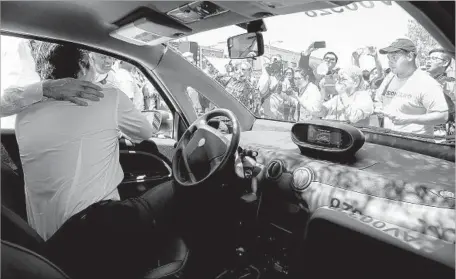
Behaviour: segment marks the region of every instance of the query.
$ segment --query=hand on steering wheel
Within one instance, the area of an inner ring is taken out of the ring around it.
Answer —
[[[231,111],[224,109],[216,109],[206,113],[198,118],[184,133],[182,137],[178,142],[172,163],[173,176],[175,181],[180,185],[185,186],[194,186],[202,184],[215,175],[219,170],[223,169],[229,160],[236,152],[240,141],[240,128],[239,123],[236,117]],[[221,116],[226,117],[232,122],[232,134],[230,139],[214,128],[208,125],[208,121],[213,118]]]

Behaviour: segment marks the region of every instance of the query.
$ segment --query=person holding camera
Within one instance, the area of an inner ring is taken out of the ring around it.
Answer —
[[[262,114],[264,117],[272,119],[283,120],[283,109],[280,108],[283,103],[283,99],[281,95],[277,92],[279,83],[282,79],[282,75],[283,69],[282,59],[280,55],[276,55],[272,57],[271,62],[269,59],[260,57],[262,60],[262,73],[258,82],[257,88],[260,94],[260,99]]]
[[[337,73],[339,69],[336,67],[338,60],[338,56],[333,52],[327,52],[323,57],[324,62],[318,66],[317,72],[318,73],[314,74],[313,70],[310,66],[310,56],[312,52],[318,49],[326,47],[326,43],[323,41],[319,42],[314,42],[306,49],[308,50],[302,52],[299,62],[298,67],[309,73],[309,77],[311,82],[318,85],[325,100],[329,100],[332,96],[338,95],[335,89],[335,80]]]
[[[252,112],[257,115],[259,114],[256,104],[258,102],[254,101],[259,98],[257,90],[252,83],[252,67],[250,63],[246,61],[242,61],[233,64],[234,71],[230,74],[224,76],[220,76],[215,79],[221,84],[221,85],[225,87],[226,91],[233,96],[238,100],[247,108]]]
[[[320,110],[321,105],[323,100],[320,92],[318,88],[315,84],[311,82],[309,76],[311,75],[307,72],[301,69],[297,69],[294,73],[294,82],[296,86],[296,92],[294,96],[298,104],[296,112],[296,118],[297,122],[318,118]]]
[[[384,75],[382,65],[378,55],[377,48],[370,46],[369,47],[363,48],[357,50],[352,53],[353,63],[354,66],[360,67],[360,59],[362,55],[366,54],[373,57],[375,62],[375,68],[370,71],[367,71],[367,74],[365,75],[366,85],[366,89],[370,90],[378,88],[379,85],[378,80],[383,79]],[[363,75],[364,77],[364,72]]]
[[[283,100],[283,106],[280,107],[280,109],[283,114],[283,120],[288,121],[294,121],[294,117],[298,103],[297,99],[295,97],[297,90],[298,90],[294,81],[295,75],[295,71],[291,68],[287,68],[284,72],[281,80],[278,85],[277,91],[281,96]]]

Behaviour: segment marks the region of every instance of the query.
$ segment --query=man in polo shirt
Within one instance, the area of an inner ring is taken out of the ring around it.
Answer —
[[[408,39],[402,38],[395,41],[389,46],[380,50],[380,54],[386,54],[388,58],[391,73],[387,75],[377,91],[375,98],[375,104],[376,112],[385,116],[384,127],[396,131],[416,134],[433,136],[434,132],[434,126],[445,123],[448,118],[448,107],[440,84],[425,72],[417,68],[416,60],[416,48],[413,42]]]
[[[447,71],[456,52],[438,48],[430,51],[426,63],[426,70],[433,78],[439,82],[443,90],[449,109],[449,114],[450,114],[448,122],[446,125],[441,125],[437,128],[442,128],[445,132],[446,135],[453,135],[454,133],[455,127],[454,123],[455,119],[455,103],[456,99],[455,92],[455,78],[447,75]]]

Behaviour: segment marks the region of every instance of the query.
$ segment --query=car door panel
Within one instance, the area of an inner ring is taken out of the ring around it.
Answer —
[[[156,139],[150,139],[135,145],[127,139],[122,138],[120,141],[120,149],[119,160],[124,173],[124,178],[118,188],[121,198],[124,199],[134,197],[140,195],[144,192],[164,182],[168,181],[172,178],[171,161],[159,150],[164,149],[158,146],[155,142]]]

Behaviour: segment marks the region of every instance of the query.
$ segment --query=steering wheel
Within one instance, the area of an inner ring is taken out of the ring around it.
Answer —
[[[196,186],[202,184],[214,176],[219,170],[223,169],[229,160],[236,152],[240,141],[240,126],[236,117],[230,110],[224,109],[214,109],[201,116],[186,130],[176,146],[176,150],[172,162],[172,168],[174,180],[181,186]],[[209,119],[220,116],[227,117],[232,123],[232,132],[231,139],[229,139],[219,131],[208,124]],[[181,169],[184,169],[186,173],[183,173]]]

